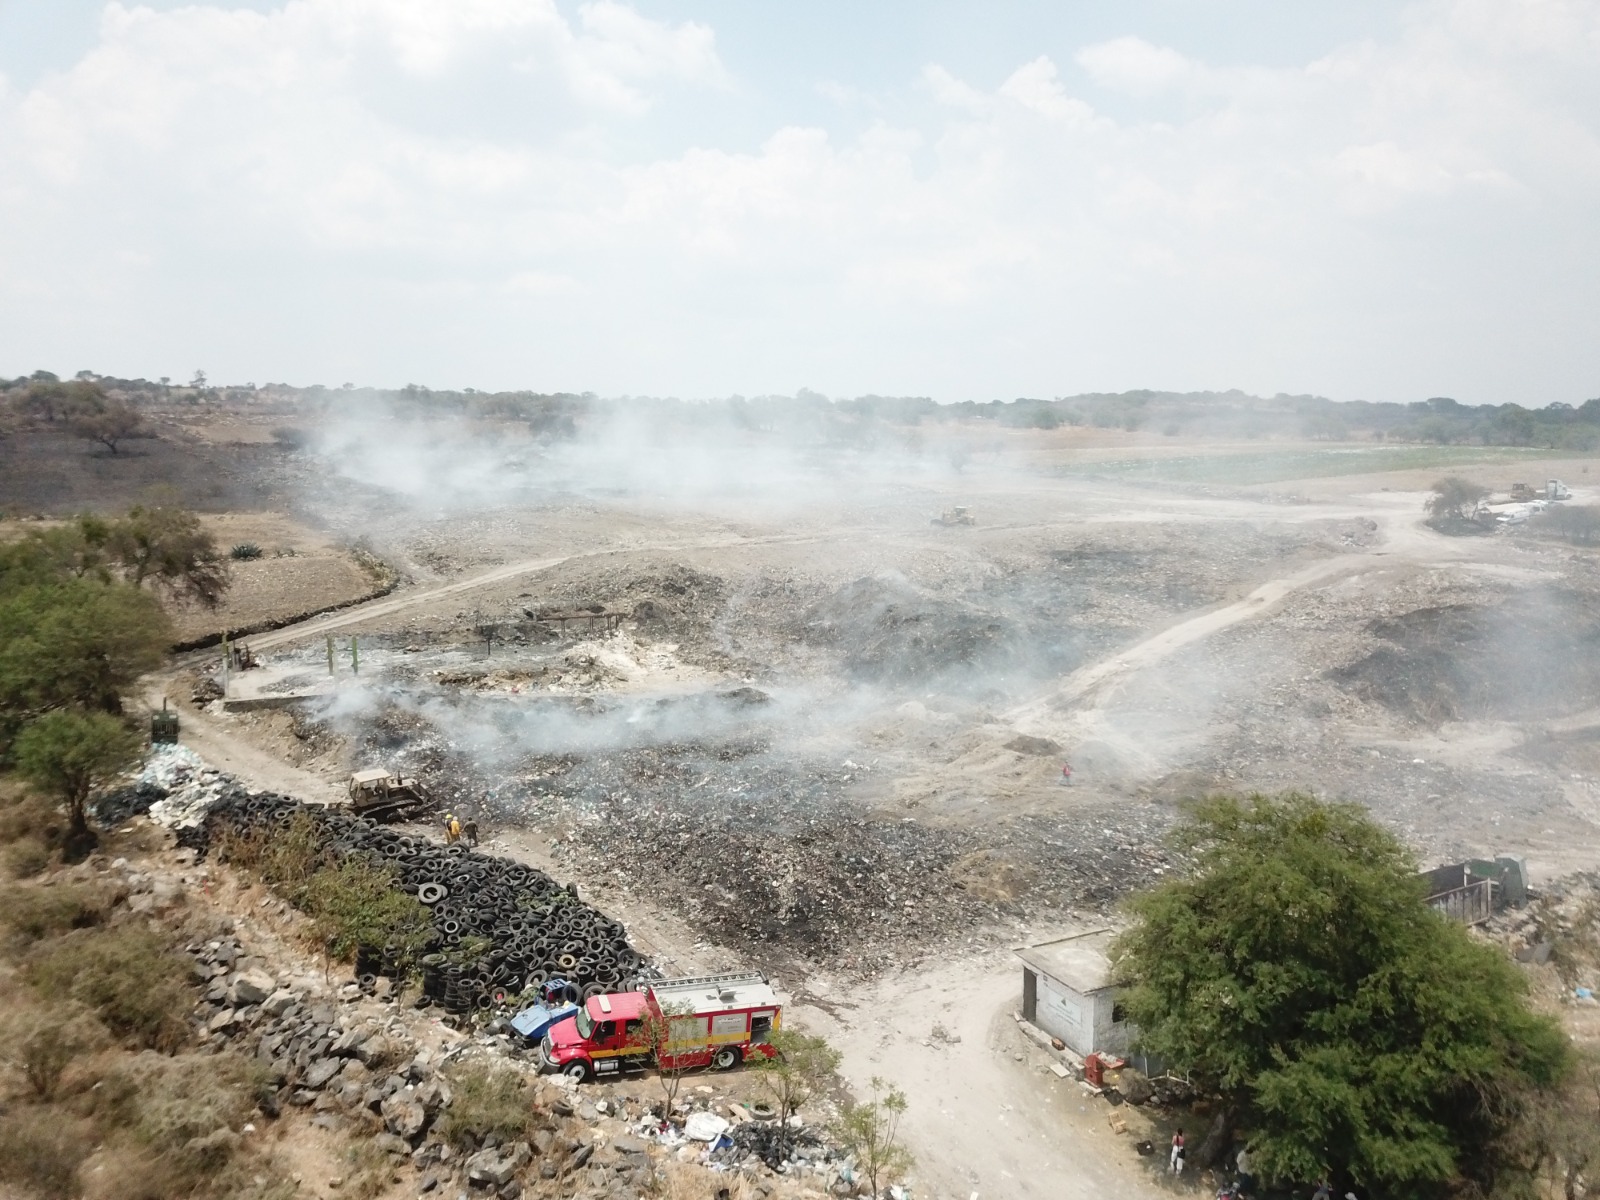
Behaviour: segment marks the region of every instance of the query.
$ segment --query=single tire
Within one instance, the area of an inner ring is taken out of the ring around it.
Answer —
[[[725,1046],[718,1049],[713,1056],[711,1065],[714,1070],[728,1070],[738,1064],[741,1058],[740,1052],[736,1047]]]
[[[448,895],[448,891],[443,885],[436,882],[428,882],[418,886],[416,894],[419,901],[425,905],[433,905],[444,899]]]
[[[591,1073],[588,1063],[580,1059],[569,1063],[562,1068],[562,1073],[580,1083],[585,1082],[589,1079]]]

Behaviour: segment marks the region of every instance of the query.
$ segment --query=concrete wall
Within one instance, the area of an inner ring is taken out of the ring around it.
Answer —
[[[1094,1042],[1093,1049],[1120,1056],[1126,1052],[1131,1041],[1129,1028],[1126,1022],[1117,1022],[1114,1018],[1116,1003],[1116,989],[1107,989],[1093,994],[1094,1010]]]
[[[1061,1040],[1075,1053],[1082,1056],[1098,1050],[1119,1054],[1126,1050],[1129,1040],[1127,1025],[1113,1021],[1115,1001],[1114,989],[1107,989],[1085,996],[1044,974],[1037,973],[1037,1003],[1035,1025]]]
[[[1037,1025],[1047,1032],[1062,1039],[1070,1049],[1081,1056],[1093,1050],[1095,1016],[1093,998],[1083,996],[1046,975],[1039,974],[1038,981]]]

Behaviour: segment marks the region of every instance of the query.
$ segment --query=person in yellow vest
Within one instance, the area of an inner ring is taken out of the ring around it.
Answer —
[[[446,838],[447,844],[454,844],[460,839],[462,830],[460,822],[454,814],[446,813]]]

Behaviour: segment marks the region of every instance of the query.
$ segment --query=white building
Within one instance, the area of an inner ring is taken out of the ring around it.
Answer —
[[[1049,1034],[1060,1039],[1080,1057],[1096,1051],[1122,1056],[1128,1049],[1132,1032],[1117,1002],[1117,988],[1110,981],[1109,947],[1114,931],[1101,928],[1020,948],[1015,951],[1024,964],[1022,1017]]]

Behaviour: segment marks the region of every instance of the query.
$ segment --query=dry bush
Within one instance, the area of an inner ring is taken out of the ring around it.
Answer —
[[[0,1049],[21,1074],[36,1098],[48,1102],[56,1097],[63,1075],[74,1060],[101,1048],[109,1041],[104,1027],[79,1005],[69,1002],[47,1010],[39,1007],[7,1005],[0,1013]]]
[[[4,863],[5,874],[14,879],[21,880],[30,879],[40,874],[49,866],[54,854],[41,837],[29,836],[13,842],[6,846],[0,857]]]
[[[391,1185],[399,1181],[394,1162],[389,1154],[367,1139],[353,1143],[346,1151],[348,1170],[341,1194],[351,1196],[358,1200],[374,1200],[386,1192]]]
[[[301,906],[300,892],[316,873],[333,862],[322,828],[314,818],[304,811],[295,813],[288,825],[265,828],[244,828],[228,826],[219,831],[213,843],[214,852],[219,860],[256,875],[265,883],[281,892],[295,904]]]
[[[365,1064],[373,1074],[382,1074],[393,1070],[414,1056],[415,1051],[405,1043],[381,1034],[368,1042],[362,1049]]]
[[[125,1140],[104,1147],[80,1172],[84,1200],[173,1200],[177,1197],[211,1196],[231,1200],[294,1200],[300,1193],[297,1185],[255,1154],[242,1153],[217,1172],[201,1179],[188,1164]]]
[[[54,803],[31,792],[25,791],[0,801],[0,844],[9,845],[27,838],[37,838],[50,848],[59,848],[66,835],[65,817]]]
[[[527,1139],[533,1129],[534,1109],[527,1082],[517,1071],[504,1067],[475,1066],[462,1069],[451,1076],[452,1099],[437,1122],[441,1135],[460,1148],[475,1145],[488,1135],[494,1134],[503,1142]]]
[[[0,1180],[42,1200],[64,1200],[77,1192],[76,1180],[78,1169],[92,1151],[96,1141],[88,1124],[53,1106],[13,1107],[0,1120]]]
[[[126,928],[79,930],[37,947],[24,966],[24,978],[47,1003],[72,999],[92,1009],[113,1035],[143,1047],[171,1051],[182,1045],[189,1033],[187,1018],[193,1003],[189,965],[171,950],[167,942],[146,929]]]
[[[95,1094],[95,1112],[108,1128],[122,1131],[141,1151],[159,1158],[169,1179],[180,1185],[167,1194],[181,1194],[226,1167],[240,1148],[238,1131],[256,1109],[264,1084],[263,1074],[255,1062],[232,1056],[200,1055],[164,1056],[147,1051],[123,1060],[110,1070]]]
[[[15,886],[0,894],[0,919],[14,936],[25,945],[75,930],[88,928],[101,924],[109,914],[117,899],[116,890],[105,885],[86,883],[46,882]]]

